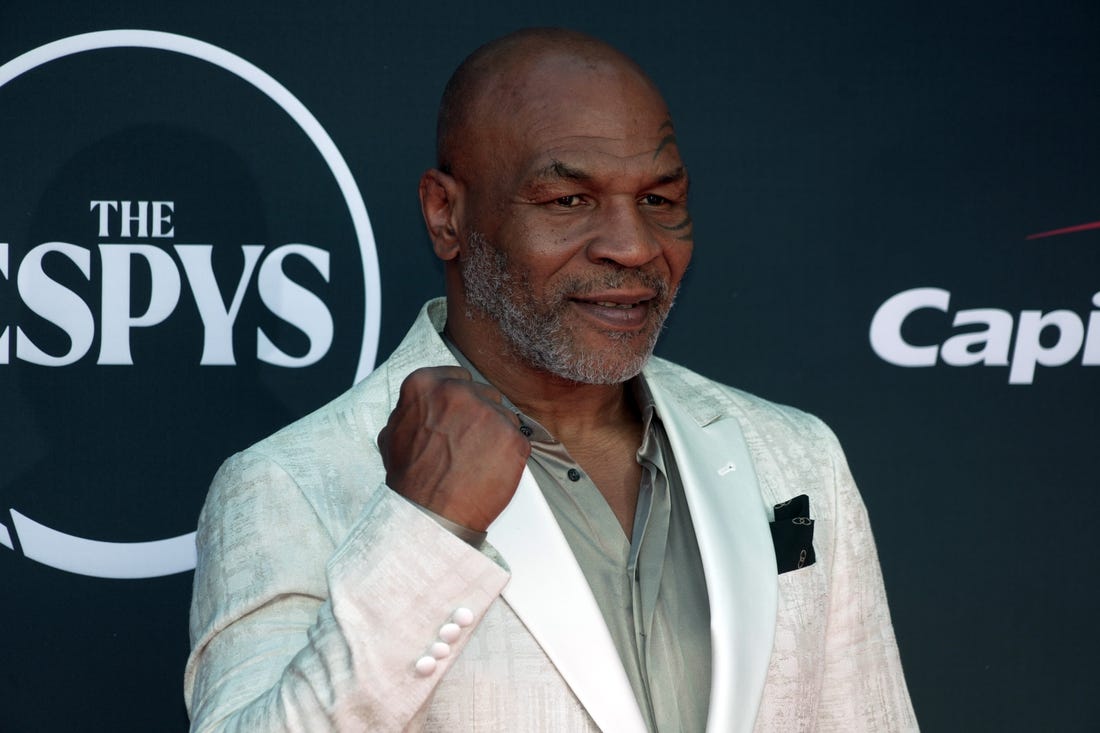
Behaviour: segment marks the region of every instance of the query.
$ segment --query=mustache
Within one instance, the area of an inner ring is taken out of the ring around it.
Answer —
[[[667,281],[656,273],[639,270],[622,269],[589,277],[572,276],[566,279],[556,288],[559,296],[583,298],[591,294],[624,288],[645,289],[655,292],[653,300],[660,302],[668,300],[670,293],[670,287]]]

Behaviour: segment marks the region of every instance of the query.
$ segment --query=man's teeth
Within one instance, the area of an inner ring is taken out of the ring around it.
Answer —
[[[623,303],[623,304],[605,301],[596,301],[595,304],[602,307],[606,307],[624,309],[629,309],[635,307],[636,304],[630,303]]]

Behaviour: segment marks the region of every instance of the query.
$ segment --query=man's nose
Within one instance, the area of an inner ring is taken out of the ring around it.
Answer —
[[[660,242],[636,201],[629,199],[608,202],[604,205],[597,235],[588,247],[588,257],[592,262],[611,263],[630,268],[640,267],[658,257],[663,249]]]

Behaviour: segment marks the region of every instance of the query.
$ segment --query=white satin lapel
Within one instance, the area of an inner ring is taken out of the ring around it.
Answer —
[[[628,733],[645,733],[646,728],[634,695],[597,603],[577,562],[549,507],[529,470],[525,469],[514,498],[488,529],[488,541],[499,551],[510,567],[511,577],[502,595],[541,646],[601,730]]]
[[[684,487],[701,554],[711,607],[712,679],[708,733],[752,732],[770,661],[774,637],[778,588],[775,556],[766,513],[747,446],[736,418],[726,417],[702,427],[655,381],[649,382],[660,418],[664,424]]]

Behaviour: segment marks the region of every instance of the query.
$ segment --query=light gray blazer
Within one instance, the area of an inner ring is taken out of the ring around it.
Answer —
[[[489,530],[489,546],[480,552],[460,541],[387,487],[375,439],[395,405],[403,378],[418,367],[456,363],[438,335],[445,320],[445,303],[432,300],[389,360],[337,400],[225,462],[213,482],[200,522],[185,695],[194,731],[356,731],[645,732],[641,715],[593,596],[531,474],[526,470],[512,502]],[[833,434],[815,417],[727,388],[658,358],[644,371],[671,443],[695,525],[711,604],[713,663],[708,731],[899,731],[917,728],[903,676],[871,532],[861,500]],[[779,576],[768,526],[772,506],[800,494],[809,495],[817,563]]]

